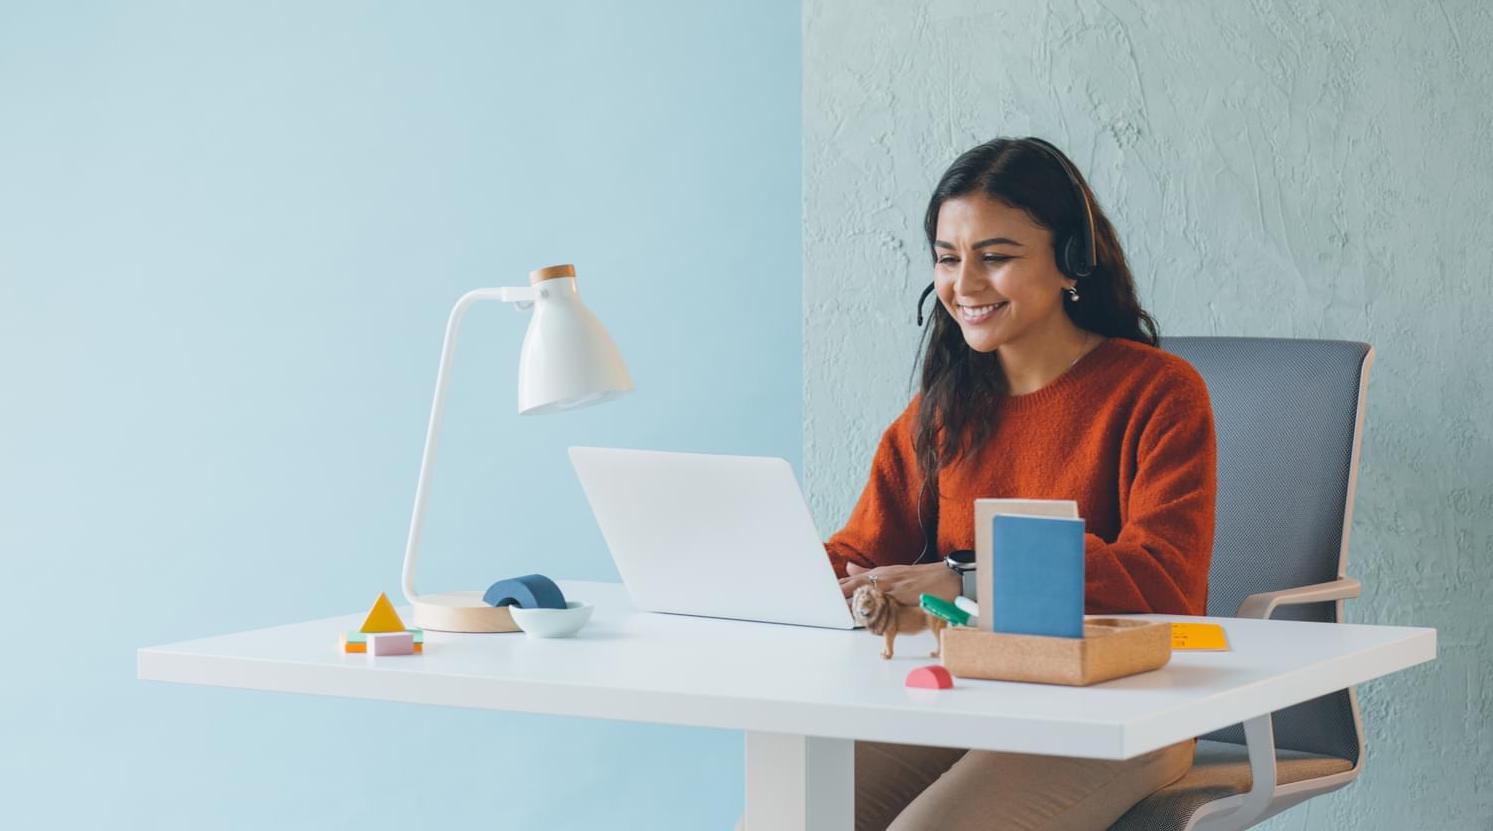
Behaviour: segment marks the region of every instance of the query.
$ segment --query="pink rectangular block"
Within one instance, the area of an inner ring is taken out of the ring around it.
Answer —
[[[367,638],[367,652],[371,655],[403,655],[414,654],[414,645],[413,634],[409,631],[384,633],[368,633]]]

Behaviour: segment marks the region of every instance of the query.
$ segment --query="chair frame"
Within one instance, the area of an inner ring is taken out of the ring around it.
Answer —
[[[1276,752],[1272,718],[1270,713],[1243,722],[1252,779],[1250,791],[1205,803],[1194,811],[1183,831],[1234,831],[1245,829],[1313,797],[1342,788],[1357,779],[1365,761],[1363,724],[1355,688],[1347,689],[1358,742],[1357,762],[1351,770],[1282,785],[1277,783]],[[1338,563],[1338,577],[1333,581],[1247,596],[1241,603],[1235,616],[1242,618],[1270,619],[1277,607],[1332,602],[1336,603],[1336,620],[1342,620],[1344,600],[1360,597],[1362,584],[1346,575],[1347,557],[1357,484],[1369,375],[1376,353],[1371,345],[1364,356],[1361,367]]]

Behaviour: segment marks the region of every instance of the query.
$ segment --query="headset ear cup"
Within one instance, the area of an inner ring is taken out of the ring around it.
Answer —
[[[1076,269],[1079,251],[1076,238],[1070,234],[1063,237],[1058,246],[1057,266],[1065,276],[1077,279]]]
[[[1075,235],[1070,235],[1066,241],[1065,249],[1066,267],[1065,272],[1071,277],[1077,279],[1089,276],[1094,270],[1088,266],[1088,261],[1084,254],[1084,243]]]

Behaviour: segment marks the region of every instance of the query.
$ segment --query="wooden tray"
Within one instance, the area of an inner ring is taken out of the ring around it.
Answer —
[[[1171,627],[1169,623],[1130,619],[1097,617],[1085,619],[1084,638],[1071,638],[997,633],[969,627],[948,627],[943,630],[940,643],[943,666],[957,677],[1083,686],[1160,668],[1169,662],[1171,655]]]

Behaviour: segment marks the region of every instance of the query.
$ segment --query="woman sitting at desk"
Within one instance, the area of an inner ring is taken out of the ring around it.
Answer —
[[[1155,323],[1141,307],[1117,236],[1073,165],[1053,146],[1031,138],[991,140],[960,155],[939,181],[924,218],[937,296],[918,394],[882,435],[866,485],[846,526],[825,543],[846,597],[868,582],[910,605],[924,592],[949,599],[961,593],[961,577],[942,563],[939,552],[973,548],[973,501],[985,497],[1075,499],[1085,523],[1086,612],[1204,614],[1214,523],[1216,441],[1205,382],[1187,362],[1159,349]],[[1104,761],[868,742],[855,744],[856,829],[1103,829],[1147,795],[1183,776],[1191,767],[1194,742],[1190,740],[1126,761]],[[931,551],[924,535],[937,524]]]

